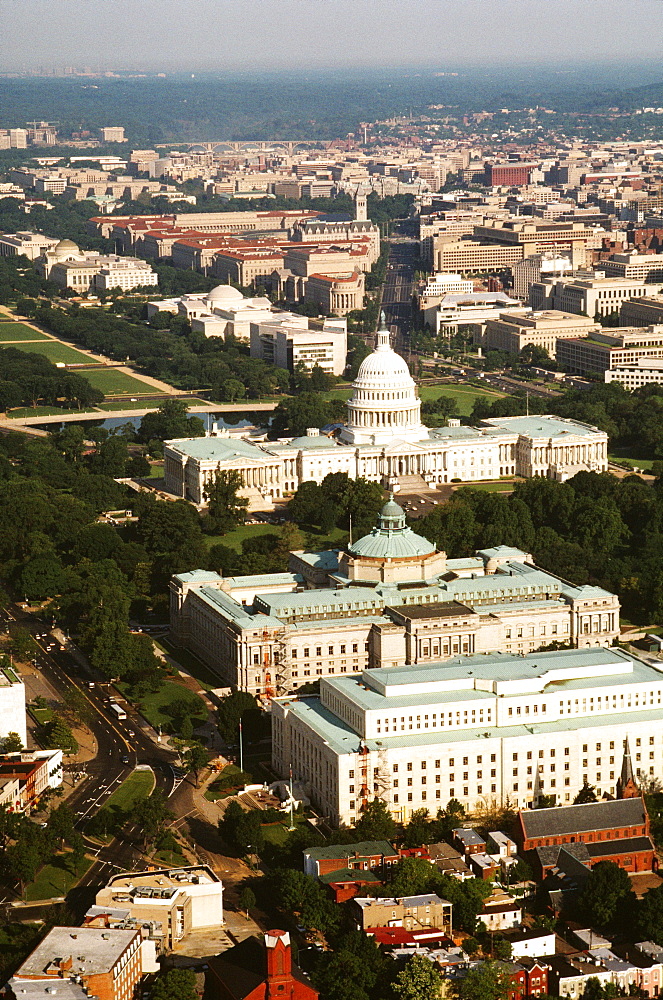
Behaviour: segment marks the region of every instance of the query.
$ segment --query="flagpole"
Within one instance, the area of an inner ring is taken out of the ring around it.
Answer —
[[[290,764],[289,773],[290,797],[290,825],[288,829],[291,832],[295,830],[294,817],[294,805],[293,786],[292,771],[292,767]]]
[[[242,723],[240,717],[239,726],[239,741],[240,763],[240,770],[243,771],[243,744]]]

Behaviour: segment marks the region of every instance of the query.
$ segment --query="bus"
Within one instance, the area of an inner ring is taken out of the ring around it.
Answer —
[[[127,717],[126,712],[117,702],[112,702],[110,705],[110,709],[114,713],[118,720],[125,720]]]

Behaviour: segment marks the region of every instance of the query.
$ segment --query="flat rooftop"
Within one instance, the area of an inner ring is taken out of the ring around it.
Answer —
[[[126,930],[69,926],[56,926],[50,930],[43,940],[20,966],[16,973],[16,977],[27,976],[55,975],[58,970],[59,962],[71,958],[73,964],[66,970],[67,976],[103,974],[112,968],[136,937],[140,937],[140,932],[134,929]]]

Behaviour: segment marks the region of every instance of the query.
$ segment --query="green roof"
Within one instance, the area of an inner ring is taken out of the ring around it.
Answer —
[[[394,856],[396,852],[392,845],[386,841],[367,841],[352,844],[336,845],[327,845],[318,848],[314,847],[308,848],[303,851],[304,855],[314,860],[339,860],[360,857],[367,857],[379,855]]]
[[[329,873],[319,875],[318,879],[321,883],[326,884],[342,882],[355,882],[374,883],[379,884],[381,880],[374,873],[369,870],[361,870],[346,868],[341,868]]]

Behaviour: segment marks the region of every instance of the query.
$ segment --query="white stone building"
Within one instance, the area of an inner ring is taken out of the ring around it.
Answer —
[[[25,686],[17,673],[11,668],[0,669],[0,742],[12,731],[18,734],[25,747],[27,743]]]
[[[501,650],[522,656],[555,641],[582,646],[609,646],[619,634],[619,601],[614,595],[596,587],[577,587],[535,567],[527,554],[507,546],[481,550],[473,558],[449,559],[429,541],[406,526],[404,511],[391,500],[382,510],[377,528],[342,551],[291,552],[289,573],[223,579],[217,573],[199,570],[174,576],[171,582],[171,629],[176,642],[195,651],[228,685],[263,696],[290,693],[318,678],[355,673],[367,668],[415,666],[457,656]]]
[[[539,476],[563,480],[582,470],[607,471],[607,435],[596,428],[567,418],[548,416],[497,418],[483,421],[481,427],[460,426],[460,421],[450,420],[448,426],[430,429],[421,423],[419,394],[404,359],[390,348],[388,331],[380,330],[376,350],[362,361],[348,405],[347,425],[324,434],[312,428],[305,437],[255,443],[226,435],[165,441],[165,484],[168,491],[202,505],[207,482],[220,470],[236,470],[242,474],[252,509],[263,509],[276,499],[294,491],[305,481],[321,482],[327,474],[339,471],[398,489],[404,479],[414,488],[459,481],[473,482],[512,475]]]
[[[136,258],[113,255],[104,255],[93,252],[81,251],[75,243],[67,239],[59,241],[53,248],[44,251],[35,262],[35,268],[40,277],[52,281],[63,288],[70,288],[82,295],[92,291],[104,291],[118,287],[124,291],[143,286],[157,286],[158,278],[148,262]]]
[[[310,370],[318,366],[329,375],[340,376],[345,371],[347,354],[347,320],[338,318],[325,319],[322,328],[310,328],[310,320],[301,314],[285,313],[274,313],[266,320],[251,322],[250,347],[251,355],[289,371]]]
[[[270,299],[263,297],[245,298],[238,289],[228,284],[222,284],[205,293],[189,294],[176,298],[157,300],[146,303],[148,319],[161,311],[186,317],[191,323],[192,329],[203,333],[208,337],[234,338],[244,342],[249,342],[252,323],[266,322],[275,317]]]
[[[351,824],[358,818],[363,805],[378,796],[396,816],[406,819],[418,808],[433,810],[455,797],[468,809],[508,805],[518,809],[531,805],[541,795],[554,795],[561,804],[570,803],[586,779],[599,793],[615,794],[626,732],[635,748],[638,774],[657,777],[663,772],[663,672],[619,649],[585,648],[519,656],[503,652],[454,658],[444,663],[367,670],[353,676],[322,678],[319,697],[279,698],[272,703],[273,733],[273,766],[279,774],[292,774],[306,785],[313,804],[334,823]]]

